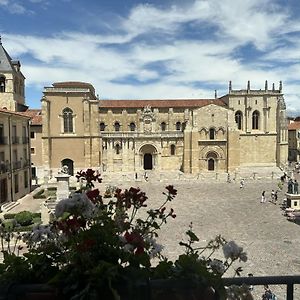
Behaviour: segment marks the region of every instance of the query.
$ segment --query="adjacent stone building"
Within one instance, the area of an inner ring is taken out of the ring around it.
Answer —
[[[289,161],[299,162],[300,160],[300,121],[292,121],[288,126],[288,145],[289,143],[288,157]]]
[[[27,194],[31,189],[31,171],[29,130],[30,126],[30,117],[26,116],[22,111],[26,110],[24,94],[24,82],[25,78],[20,70],[21,65],[19,61],[13,61],[3,47],[0,39],[0,203],[9,202],[14,201]]]

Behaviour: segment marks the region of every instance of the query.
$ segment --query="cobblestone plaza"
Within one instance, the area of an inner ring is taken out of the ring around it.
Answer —
[[[220,182],[185,181],[161,182],[138,182],[118,184],[123,189],[131,186],[140,187],[148,196],[148,207],[157,208],[165,198],[162,194],[166,185],[173,184],[178,191],[178,196],[168,205],[174,209],[177,216],[175,219],[170,219],[160,234],[160,242],[165,245],[164,254],[173,259],[184,250],[178,243],[185,237],[185,233],[191,221],[195,232],[200,239],[200,246],[204,246],[211,239],[220,233],[228,240],[234,240],[246,250],[248,257],[248,261],[243,267],[242,277],[251,272],[254,276],[293,275],[300,274],[300,259],[298,251],[300,247],[300,226],[286,220],[280,205],[285,195],[286,183],[282,192],[278,193],[279,197],[276,205],[270,202],[272,189],[276,190],[278,186],[278,180],[273,180],[246,180],[244,188],[240,188],[239,182],[226,183]],[[285,294],[286,286],[274,287],[274,290],[279,297]],[[262,293],[263,287],[255,287],[256,300]],[[260,203],[262,190],[266,191],[266,203]],[[299,293],[299,287],[295,286],[296,293],[295,298]],[[100,187],[105,187],[105,181]]]

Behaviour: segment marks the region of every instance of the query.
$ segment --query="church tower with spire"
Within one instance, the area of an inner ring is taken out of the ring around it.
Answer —
[[[25,105],[25,78],[20,69],[21,67],[20,61],[16,60],[13,60],[2,45],[1,36],[0,37],[0,108],[5,108],[11,111],[24,111],[28,108]]]

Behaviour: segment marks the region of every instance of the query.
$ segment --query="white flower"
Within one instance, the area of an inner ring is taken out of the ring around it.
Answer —
[[[245,254],[243,251],[243,248],[237,245],[234,241],[231,241],[227,243],[223,246],[223,252],[226,259],[230,258],[230,259],[234,260],[239,258],[242,253]]]
[[[211,266],[212,270],[220,274],[223,274],[224,273],[226,268],[225,267],[222,261],[217,259],[213,259],[210,263],[210,268]]]
[[[134,246],[130,244],[126,243],[128,244],[123,245],[125,246],[123,247],[126,252],[132,252],[134,248]]]

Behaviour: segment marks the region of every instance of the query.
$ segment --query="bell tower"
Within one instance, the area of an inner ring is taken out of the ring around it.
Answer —
[[[25,78],[20,69],[21,67],[20,61],[16,60],[13,60],[2,45],[1,36],[0,37],[0,108],[5,108],[11,111],[23,111],[27,109],[27,106],[25,106],[25,95],[24,91],[25,85]]]

